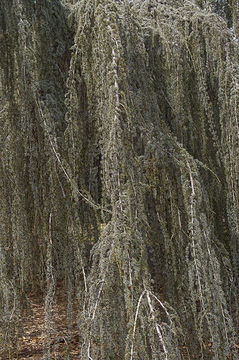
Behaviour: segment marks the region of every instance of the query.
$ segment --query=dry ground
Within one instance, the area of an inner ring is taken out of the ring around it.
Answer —
[[[47,340],[44,334],[45,313],[44,312],[44,301],[42,296],[38,295],[31,295],[29,299],[30,308],[28,314],[24,317],[23,332],[18,341],[18,351],[13,353],[11,348],[4,352],[0,350],[0,360],[25,360],[29,359],[34,360],[42,360],[44,357],[43,347]],[[63,294],[61,286],[56,291],[56,297],[55,305],[53,309],[54,328],[54,332],[48,340],[50,344],[51,356],[52,360],[80,360],[79,335],[79,330],[77,326],[77,303],[73,304],[73,319],[71,337],[68,336],[67,317],[66,313],[67,303],[66,296]],[[209,343],[204,345],[208,350],[208,360],[213,358],[211,350],[212,343]],[[187,354],[187,347],[182,345],[182,355],[185,360],[191,359]],[[231,354],[224,360],[229,360],[233,359]],[[191,358],[192,359],[199,359],[198,354]],[[239,350],[239,344],[234,346]]]
[[[19,337],[18,344],[18,351],[13,353],[10,348],[3,353],[0,348],[0,360],[26,360],[24,359],[38,360],[43,359],[43,352],[44,344],[47,340],[44,334],[44,325],[45,319],[44,306],[44,302],[38,294],[29,298],[30,310],[24,319],[23,330],[23,334]],[[69,358],[72,360],[79,359],[80,350],[79,347],[79,332],[76,321],[77,319],[76,303],[73,309],[73,317],[74,321],[72,325],[73,330],[70,339],[68,335],[67,318],[66,314],[67,302],[65,297],[58,291],[56,298],[56,303],[53,310],[53,316],[55,325],[54,328],[54,332],[48,340],[50,344],[52,360],[66,360]]]

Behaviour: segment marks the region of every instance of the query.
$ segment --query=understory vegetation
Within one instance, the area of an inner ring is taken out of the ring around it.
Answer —
[[[29,305],[29,294],[42,294],[44,301],[45,325],[44,359],[51,359],[51,339],[55,332],[54,308],[57,302],[56,290],[59,285],[67,298],[66,310],[69,340],[72,334],[73,306],[77,306],[77,323],[80,336],[80,360],[123,360],[238,359],[239,311],[239,17],[239,1],[179,0],[53,0],[1,0],[0,5],[0,298],[0,345],[7,359],[14,359],[18,341],[23,333],[24,314]]]

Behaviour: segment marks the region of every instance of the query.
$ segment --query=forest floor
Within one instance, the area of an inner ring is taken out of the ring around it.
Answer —
[[[54,333],[50,338],[46,339],[45,330],[44,332],[45,322],[44,302],[40,296],[29,296],[30,309],[24,319],[22,335],[18,338],[17,353],[10,348],[3,353],[0,348],[0,360],[23,360],[27,359],[38,360],[43,359],[44,355],[44,344],[49,343],[50,345],[50,351],[52,360],[79,359],[80,352],[79,345],[79,330],[77,326],[77,316],[76,303],[73,307],[73,317],[74,321],[71,326],[72,329],[70,339],[68,335],[67,318],[66,310],[67,308],[67,301],[66,296],[62,295],[58,290],[55,305],[53,309]],[[16,348],[16,344],[12,345]]]
[[[71,328],[71,337],[68,336],[67,315],[66,311],[67,307],[67,298],[61,288],[57,288],[52,314],[54,326],[54,331],[52,331],[52,335],[47,340],[45,333],[45,320],[44,301],[42,295],[33,295],[29,297],[29,307],[28,312],[24,318],[22,333],[18,338],[17,345],[17,353],[16,350],[16,342],[13,341],[13,347],[6,350],[4,352],[0,350],[0,360],[26,360],[24,359],[41,360],[44,358],[44,347],[46,343],[50,344],[50,354],[52,360],[65,360],[69,359],[73,360],[80,359],[80,347],[79,330],[77,324],[77,303],[73,304],[72,312],[73,312]],[[188,356],[186,346],[182,346],[182,358],[186,360],[193,359],[199,359],[199,355]],[[206,346],[208,350],[208,360],[213,358],[211,348],[212,344],[208,343]],[[226,360],[232,359],[231,355],[229,355]],[[236,345],[236,346],[239,351],[239,345]]]
[[[67,316],[66,312],[67,306],[67,297],[63,293],[62,288],[58,287],[55,297],[55,301],[53,309],[54,331],[50,339],[47,339],[44,331],[45,321],[44,300],[41,294],[29,296],[29,307],[28,312],[24,318],[22,335],[18,337],[17,352],[15,351],[16,347],[16,343],[13,342],[13,349],[10,348],[3,353],[0,348],[0,360],[42,360],[44,357],[44,345],[48,341],[50,344],[50,352],[52,360],[64,360],[68,359],[75,360],[80,360],[79,335],[79,330],[77,324],[77,303],[73,304],[73,320],[70,341],[69,340],[67,322]],[[183,359],[189,360],[185,347],[182,347]]]

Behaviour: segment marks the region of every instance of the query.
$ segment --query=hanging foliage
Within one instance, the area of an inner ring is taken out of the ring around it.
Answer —
[[[0,123],[1,127],[0,186],[1,209],[0,262],[1,345],[10,359],[14,358],[14,345],[20,336],[30,293],[42,293],[44,300],[46,340],[44,344],[44,359],[51,359],[51,338],[57,335],[53,316],[57,301],[56,290],[59,285],[67,295],[68,337],[72,337],[73,305],[77,302],[80,339],[79,346],[81,359],[123,359],[127,360],[152,359],[237,359],[238,320],[239,230],[239,121],[238,1],[214,1],[98,0],[62,1],[2,0],[0,6]]]

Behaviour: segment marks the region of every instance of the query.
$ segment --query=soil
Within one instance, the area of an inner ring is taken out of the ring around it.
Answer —
[[[76,301],[72,307],[72,320],[70,333],[68,330],[67,311],[67,298],[63,291],[63,287],[59,287],[56,292],[55,297],[54,306],[52,306],[52,317],[54,326],[49,338],[46,337],[45,324],[44,299],[40,294],[30,295],[28,299],[29,300],[29,304],[27,312],[24,317],[22,333],[15,342],[12,340],[12,345],[3,351],[0,350],[0,360],[26,360],[24,359],[40,360],[44,359],[44,348],[46,344],[49,344],[51,360],[80,360],[80,339],[79,330],[77,324],[77,313],[78,305]],[[181,354],[184,360],[195,359],[199,359],[198,354],[194,356],[189,357],[186,345],[181,347]],[[208,359],[212,359],[212,344],[209,343],[204,345],[208,352]],[[234,344],[239,354],[239,344]],[[226,360],[232,359],[232,353],[230,353]]]
[[[73,312],[70,336],[69,336],[68,331],[67,316],[66,312],[67,306],[67,301],[66,296],[62,295],[58,289],[52,312],[54,330],[48,338],[45,334],[45,322],[44,301],[41,295],[31,295],[29,298],[29,305],[27,313],[24,317],[22,333],[18,338],[17,343],[17,351],[12,349],[16,349],[16,342],[9,346],[7,350],[0,352],[0,360],[22,360],[26,359],[39,360],[44,358],[44,348],[46,343],[50,344],[50,352],[52,360],[63,360],[72,359],[70,360],[80,359],[79,336],[79,330],[77,326],[77,304],[73,304]]]

